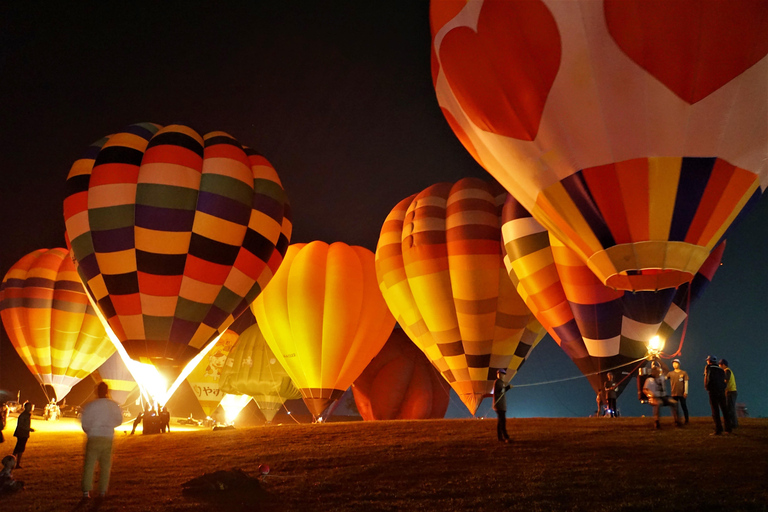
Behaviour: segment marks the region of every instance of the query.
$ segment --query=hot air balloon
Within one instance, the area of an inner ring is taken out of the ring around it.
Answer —
[[[640,0],[524,1],[473,0],[465,2],[431,1],[430,13],[433,43],[433,77],[438,101],[451,127],[466,148],[549,232],[575,252],[607,287],[628,290],[653,290],[674,287],[690,281],[740,212],[750,209],[768,183],[768,30],[768,3],[762,1],[716,2],[685,0],[649,2]]]
[[[701,268],[694,282],[695,292],[689,296],[687,283],[678,289],[670,288],[657,291],[642,291],[634,292],[615,290],[604,285],[572,250],[547,231],[510,195],[504,205],[502,230],[505,254],[504,258],[510,277],[527,305],[554,339],[587,377],[596,393],[604,388],[608,370],[619,376],[631,373],[648,354],[649,344],[655,335],[665,341],[685,319],[690,307],[691,299],[695,300],[712,277],[722,255],[724,243],[719,245]],[[617,391],[621,393],[629,381],[619,378],[621,385]]]
[[[68,177],[64,213],[67,234],[82,282],[111,329],[131,359],[149,361],[158,366],[183,367],[231,324],[268,283],[281,262],[292,231],[287,199],[276,172],[266,159],[221,131],[202,136],[186,126],[172,125],[164,128],[150,123],[134,125],[94,143],[83,158],[74,162]]]
[[[364,420],[420,419],[443,418],[449,405],[449,386],[436,369],[401,329],[395,329],[384,346],[353,384],[352,389],[357,408]]]
[[[228,394],[237,394],[251,396],[268,422],[271,422],[286,400],[298,399],[303,396],[292,382],[288,374],[278,362],[257,325],[252,325],[241,334],[236,344],[230,352],[222,369],[219,384],[221,391]]]
[[[68,251],[62,248],[37,250],[25,256],[12,266],[4,278],[0,292],[0,314],[7,333],[13,345],[24,362],[42,386],[51,386],[58,401],[62,400],[76,383],[94,371],[116,351],[89,302]]]
[[[120,404],[124,404],[131,393],[137,388],[137,383],[122,359],[119,353],[114,353],[97,370],[100,379],[108,385],[111,398]]]
[[[376,251],[376,271],[382,293],[398,323],[449,383],[473,415],[483,398],[491,393],[498,368],[507,370],[506,381],[511,379],[545,332],[516,291],[505,271],[501,250],[500,215],[506,193],[497,183],[490,184],[478,179],[465,178],[455,184],[440,183],[402,201],[395,207],[384,222]]]
[[[239,338],[238,333],[228,330],[218,338],[215,345],[208,353],[194,368],[187,377],[187,381],[190,385],[205,414],[210,417],[226,393],[221,389],[220,382],[229,353]]]
[[[296,244],[289,247],[282,265],[269,285],[251,306],[264,337],[277,358],[301,392],[305,402],[315,418],[321,417],[324,410],[342,395],[384,345],[394,326],[394,319],[387,308],[377,285],[373,254],[367,249],[338,242],[329,245],[318,240],[307,244]]]

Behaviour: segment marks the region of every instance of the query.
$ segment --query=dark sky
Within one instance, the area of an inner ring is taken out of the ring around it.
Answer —
[[[465,176],[487,177],[453,135],[438,108],[430,78],[428,5],[426,1],[363,2],[359,1],[298,2],[254,1],[235,3],[130,3],[121,9],[110,3],[29,4],[0,7],[0,154],[2,158],[0,268],[2,275],[21,257],[37,248],[64,247],[62,205],[65,178],[71,165],[92,142],[133,122],[184,123],[203,133],[221,129],[264,154],[278,171],[293,206],[294,242],[341,241],[374,250],[383,218],[399,200],[438,181],[455,181]],[[692,374],[690,406],[694,415],[709,414],[700,376],[708,353],[728,358],[739,384],[739,400],[747,404],[752,415],[768,415],[768,373],[762,369],[768,353],[766,334],[768,324],[768,201],[763,201],[730,237],[722,265],[712,284],[691,315],[683,351],[683,367]],[[510,416],[586,416],[594,407],[594,396],[585,378],[514,389]],[[578,370],[549,337],[544,338],[512,384],[536,384],[579,376]],[[26,371],[3,331],[0,343],[0,388],[39,398],[35,379]],[[629,388],[618,402],[626,415],[649,414]],[[469,415],[461,404],[452,404],[448,415]],[[490,406],[484,403],[478,412],[487,414]]]

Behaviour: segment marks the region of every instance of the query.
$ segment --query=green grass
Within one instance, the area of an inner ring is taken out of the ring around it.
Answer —
[[[325,510],[400,510],[641,511],[768,510],[768,419],[744,419],[735,436],[710,437],[711,419],[694,418],[687,428],[673,429],[667,416],[662,431],[653,431],[649,418],[510,419],[507,426],[514,442],[508,446],[495,440],[495,420],[453,420],[334,423],[253,427],[227,431],[198,430],[151,436],[117,434],[110,494],[98,509],[104,511],[183,511],[298,510],[310,512]],[[1,511],[67,511],[95,509],[78,505],[84,434],[71,430],[67,432],[37,431],[29,441],[22,468],[14,476],[26,482],[25,490],[15,495],[0,497]],[[182,495],[182,483],[207,472],[238,467],[255,476],[259,462],[270,464],[271,472],[259,491],[227,496],[224,492],[209,498]],[[3,454],[12,451],[13,440],[9,423]]]

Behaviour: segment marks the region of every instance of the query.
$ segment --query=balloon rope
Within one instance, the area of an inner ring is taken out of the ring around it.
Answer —
[[[684,325],[682,333],[680,342],[678,348],[676,352],[670,355],[661,355],[666,359],[673,358],[681,355],[682,351],[683,344],[686,336],[689,318],[690,318],[690,311],[691,291],[692,285],[689,283],[687,294],[687,298],[685,312],[686,310],[686,317],[684,321]]]
[[[515,388],[529,387],[575,380],[587,377],[597,375],[619,369],[623,367],[647,360],[648,358],[644,357],[639,359],[607,369],[606,369],[588,374],[560,379],[539,382],[526,384],[521,384],[512,387]]]

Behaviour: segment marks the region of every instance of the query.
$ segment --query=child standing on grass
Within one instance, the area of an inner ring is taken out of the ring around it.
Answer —
[[[24,482],[14,480],[12,476],[12,471],[16,464],[16,460],[12,455],[7,455],[2,460],[2,471],[0,471],[0,494],[7,494],[15,492],[22,489],[24,485]]]
[[[17,442],[13,452],[16,459],[15,468],[22,468],[21,464],[22,456],[25,450],[26,444],[29,438],[31,432],[36,431],[31,426],[31,414],[34,408],[33,404],[27,401],[24,405],[24,411],[19,416],[17,420],[17,426],[14,435],[17,439]]]

